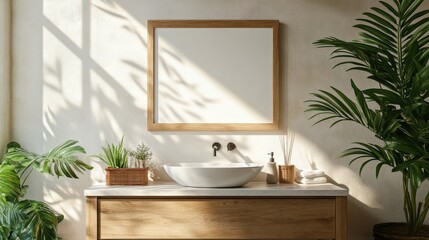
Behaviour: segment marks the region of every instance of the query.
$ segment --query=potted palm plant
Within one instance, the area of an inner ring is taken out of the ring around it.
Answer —
[[[308,101],[309,105],[307,111],[314,112],[313,117],[319,118],[316,123],[332,120],[332,126],[344,121],[354,122],[365,127],[374,133],[381,143],[377,144],[358,142],[352,147],[344,151],[342,156],[353,156],[351,162],[361,161],[360,173],[369,162],[375,162],[375,175],[379,177],[380,169],[384,166],[389,167],[392,172],[402,172],[403,194],[403,207],[407,224],[389,223],[374,226],[375,239],[429,239],[424,224],[429,208],[429,192],[422,192],[425,196],[422,200],[418,199],[417,195],[423,183],[429,179],[429,65],[429,37],[427,33],[429,29],[429,10],[418,10],[424,0],[392,0],[391,3],[379,0],[380,6],[371,8],[370,12],[365,12],[363,18],[357,19],[359,23],[353,26],[361,31],[359,39],[354,41],[345,41],[332,37],[320,39],[314,43],[317,47],[326,48],[333,48],[332,57],[340,61],[336,66],[347,65],[353,70],[365,72],[368,76],[364,81],[375,82],[379,87],[360,88],[352,79],[350,83],[354,93],[354,99],[350,98],[333,86],[330,92],[322,90],[317,93],[313,93],[314,99]],[[406,233],[396,233],[402,226],[406,226]]]
[[[42,240],[51,239],[53,240],[60,239],[57,233],[57,224],[63,220],[63,215],[56,212],[48,205],[41,201],[32,200],[24,198],[28,187],[26,181],[29,175],[35,170],[41,173],[45,173],[59,177],[78,178],[76,172],[81,173],[85,171],[93,168],[82,161],[76,156],[86,152],[81,146],[77,145],[77,141],[70,140],[52,149],[47,153],[42,155],[30,152],[22,148],[18,143],[14,142],[9,143],[7,147],[7,152],[4,157],[0,159],[0,239],[10,240],[23,239],[29,239]]]

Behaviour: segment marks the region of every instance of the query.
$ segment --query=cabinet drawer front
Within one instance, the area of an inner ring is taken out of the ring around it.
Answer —
[[[237,239],[309,239],[314,238],[318,239],[335,238],[335,198],[323,198],[319,199],[125,199],[99,199],[99,222],[101,239]]]

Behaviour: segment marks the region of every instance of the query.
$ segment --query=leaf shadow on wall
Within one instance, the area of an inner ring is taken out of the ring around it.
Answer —
[[[108,67],[92,57],[93,45],[97,44],[91,37],[91,11],[100,6],[92,7],[89,2],[83,1],[82,47],[78,45],[53,22],[47,17],[43,17],[43,28],[55,38],[51,41],[59,42],[65,47],[65,51],[72,53],[78,60],[77,64],[81,65],[81,79],[70,79],[65,70],[72,66],[64,63],[65,59],[59,53],[52,56],[48,54],[44,57],[44,78],[49,79],[44,81],[43,88],[43,109],[44,138],[47,143],[55,143],[60,139],[72,138],[78,140],[86,149],[88,154],[98,153],[106,141],[116,142],[123,134],[129,144],[138,144],[143,139],[149,146],[153,146],[154,153],[162,160],[162,152],[171,147],[184,142],[190,138],[198,139],[198,141],[193,140],[195,148],[205,148],[211,145],[212,141],[197,134],[178,133],[173,136],[168,134],[156,136],[146,131],[146,120],[145,97],[147,93],[145,83],[147,71],[143,63],[137,62],[133,59],[118,59],[128,75],[126,79],[130,85],[137,87],[131,91],[129,85],[124,85],[121,78],[115,75]],[[75,226],[79,225],[84,214],[83,190],[89,186],[95,181],[103,181],[103,175],[83,174],[78,181],[67,179],[55,180],[49,176],[41,179],[40,190],[49,203],[66,216],[61,226]],[[121,9],[115,9],[111,11],[102,10],[119,21],[124,21],[124,28],[138,39],[141,48],[146,50],[147,46],[143,36],[144,32],[137,30],[133,23],[128,23],[128,19],[125,14],[121,14]],[[68,93],[74,80],[80,82],[74,92]],[[183,150],[183,156],[193,156],[194,152]],[[182,154],[179,149],[175,154]],[[88,162],[95,159],[88,157]],[[99,163],[92,164],[97,167]],[[245,142],[241,143],[246,146]]]
[[[161,162],[172,158],[167,154],[172,146],[178,146],[175,150],[176,154],[189,161],[195,161],[195,149],[207,149],[210,154],[212,141],[207,138],[207,134],[213,135],[213,133],[201,132],[196,133],[184,132],[148,132],[146,129],[146,109],[147,107],[145,103],[141,108],[134,106],[126,106],[128,117],[125,121],[120,121],[123,127],[123,131],[128,141],[136,145],[143,139],[152,149],[155,155],[155,159]],[[146,31],[145,22],[138,22],[134,20],[135,16],[128,16],[128,10],[123,9],[114,1],[104,1],[103,5],[95,6],[108,17],[123,22],[123,28],[138,39],[138,48],[143,50],[144,54],[147,55]],[[147,99],[146,83],[147,79],[146,59],[137,61],[134,59],[125,58],[120,60],[130,72],[134,71],[136,73],[129,75],[142,90],[140,98],[129,101],[137,101],[146,103]],[[171,86],[163,85],[163,87],[168,90],[165,94],[168,101],[167,108],[160,110],[160,114],[176,116],[180,118],[176,111],[177,105],[184,110],[185,113],[197,119],[201,118],[197,112],[193,112],[187,111],[187,103],[182,101],[176,86]],[[194,103],[201,106],[209,104],[212,100],[207,98],[203,92],[196,91],[195,86],[188,84],[180,73],[173,67],[169,65],[161,58],[161,63],[168,76],[176,80],[176,82],[189,91],[195,91],[197,96]],[[168,179],[163,169],[155,170],[155,179]],[[188,144],[192,141],[193,149],[192,151],[179,146],[182,144]],[[169,56],[179,62],[183,61],[180,56],[171,53]],[[125,88],[118,88],[122,90],[119,95],[129,94],[129,89]],[[235,156],[228,159],[232,161],[240,161],[239,156]],[[216,134],[231,134],[229,133],[222,133],[216,132]],[[127,130],[131,125],[132,131]]]

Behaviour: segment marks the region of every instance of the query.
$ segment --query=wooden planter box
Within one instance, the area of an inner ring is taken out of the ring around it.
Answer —
[[[111,168],[109,167],[105,169],[106,171],[106,185],[147,185],[148,183],[148,168]]]

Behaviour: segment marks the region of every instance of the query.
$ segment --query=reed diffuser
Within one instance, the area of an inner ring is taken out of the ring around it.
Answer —
[[[282,183],[294,184],[295,174],[295,166],[291,164],[291,158],[293,150],[294,141],[295,135],[295,133],[289,130],[289,134],[286,133],[280,136],[279,137],[282,152],[284,160],[284,165],[279,165],[279,182]]]

